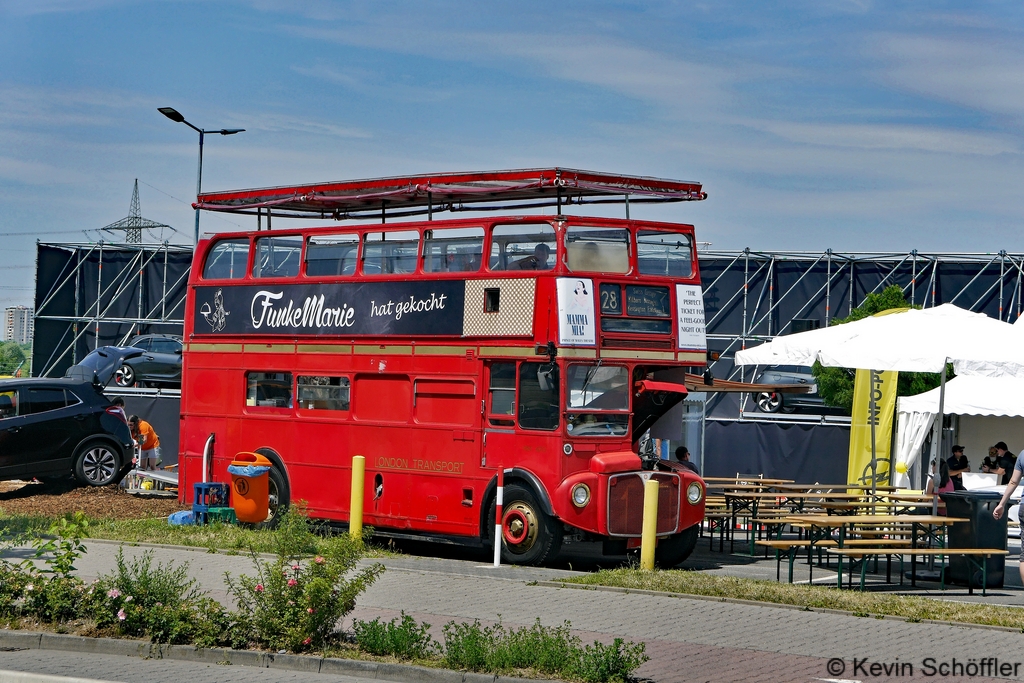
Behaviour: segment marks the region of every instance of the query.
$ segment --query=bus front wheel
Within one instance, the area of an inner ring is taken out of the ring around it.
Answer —
[[[518,484],[510,484],[504,488],[504,500],[501,524],[501,561],[512,564],[535,565],[557,556],[562,542],[562,524],[543,511],[536,496],[530,489]],[[495,507],[492,502],[489,520],[495,520]],[[494,527],[490,526],[489,536],[493,544]]]
[[[699,525],[695,525],[675,535],[661,540],[658,544],[655,551],[655,560],[660,568],[669,569],[677,566],[687,559],[694,549],[698,538]]]

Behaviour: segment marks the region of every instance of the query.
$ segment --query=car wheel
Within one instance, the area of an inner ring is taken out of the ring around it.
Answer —
[[[83,483],[92,486],[105,486],[111,484],[117,479],[120,468],[120,458],[113,447],[105,443],[99,442],[92,442],[79,449],[74,461],[74,472],[77,479]]]
[[[781,394],[777,392],[761,392],[755,395],[756,405],[761,412],[770,413],[778,413],[783,406]]]
[[[134,369],[129,364],[124,364],[116,371],[114,377],[116,385],[123,387],[131,387],[135,385],[136,381],[136,377]]]

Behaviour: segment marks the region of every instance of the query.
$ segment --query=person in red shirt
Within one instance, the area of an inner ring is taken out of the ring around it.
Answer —
[[[156,470],[161,459],[160,444],[159,438],[152,426],[147,422],[141,419],[136,415],[132,415],[129,420],[132,436],[140,446],[140,460],[137,468],[144,470]]]

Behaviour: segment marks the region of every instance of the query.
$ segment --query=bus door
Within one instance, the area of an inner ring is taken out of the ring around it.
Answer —
[[[489,363],[487,403],[482,465],[488,469],[523,467],[537,473],[557,473],[559,446],[558,432],[560,416],[560,375],[558,365],[546,362],[502,362]]]

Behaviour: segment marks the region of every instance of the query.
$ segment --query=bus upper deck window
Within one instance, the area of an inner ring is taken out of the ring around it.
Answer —
[[[555,263],[556,239],[554,228],[548,222],[538,224],[520,224],[498,225],[493,228],[491,236],[491,249],[489,261],[489,268],[496,271],[513,270],[550,270]]]
[[[366,233],[364,237],[363,256],[363,275],[381,275],[415,273],[419,253],[419,231],[391,231]]]
[[[626,273],[629,271],[629,233],[627,229],[589,226],[569,226],[566,232],[566,242],[567,264],[570,270],[581,272]]]
[[[484,232],[483,228],[475,228],[462,228],[427,230],[424,235],[423,272],[475,272],[481,268]]]
[[[358,234],[337,234],[335,235],[315,235],[308,238],[306,249],[306,275],[311,276],[337,276],[354,275],[356,268],[359,238]]]
[[[245,277],[248,262],[249,248],[249,239],[227,239],[218,241],[208,253],[203,271],[203,279],[239,279]]]
[[[641,274],[677,277],[690,277],[693,273],[693,256],[690,236],[682,233],[648,230],[638,230],[637,235],[637,253],[639,270]]]
[[[256,241],[256,257],[253,264],[253,277],[258,278],[283,277],[296,277],[299,272],[302,244],[302,238],[298,236],[259,237]]]

